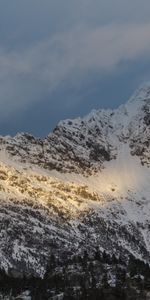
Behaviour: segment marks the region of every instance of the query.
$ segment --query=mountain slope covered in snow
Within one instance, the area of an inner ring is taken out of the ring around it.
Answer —
[[[14,137],[0,137],[0,267],[13,277],[34,276],[43,277],[46,271],[49,260],[53,254],[63,260],[65,256],[83,255],[85,249],[91,256],[98,248],[101,254],[105,251],[109,254],[128,259],[130,254],[145,262],[149,262],[150,256],[150,187],[149,182],[150,170],[150,85],[145,85],[137,91],[127,103],[115,110],[106,110],[92,111],[87,117],[61,121],[55,129],[43,140],[34,138],[31,134],[18,134]]]

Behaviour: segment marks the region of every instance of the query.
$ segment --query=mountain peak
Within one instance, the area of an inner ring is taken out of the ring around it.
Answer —
[[[145,82],[147,83],[142,84],[134,93],[132,97],[130,98],[128,102],[141,101],[145,101],[150,100],[150,82]]]

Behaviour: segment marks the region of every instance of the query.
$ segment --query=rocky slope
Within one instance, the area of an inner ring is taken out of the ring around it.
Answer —
[[[0,267],[13,277],[34,276],[43,277],[45,273],[50,257],[53,254],[61,259],[75,255],[82,255],[86,249],[90,255],[98,248],[101,253],[105,250],[108,254],[128,258],[130,253],[139,259],[149,262],[150,254],[150,235],[149,231],[150,225],[150,189],[149,185],[150,165],[150,86],[146,85],[137,91],[127,103],[115,110],[105,110],[93,111],[85,117],[72,120],[61,121],[51,134],[43,140],[34,138],[31,134],[17,134],[14,138],[9,136],[0,137]]]

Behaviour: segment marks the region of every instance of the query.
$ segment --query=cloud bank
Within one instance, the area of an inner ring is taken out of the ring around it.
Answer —
[[[62,82],[69,84],[69,79],[76,73],[76,80],[71,84],[78,85],[82,84],[82,77],[89,73],[94,71],[105,72],[113,72],[120,67],[121,62],[128,62],[139,59],[143,57],[149,59],[150,57],[150,41],[149,37],[150,27],[150,23],[142,23],[138,24],[134,23],[127,24],[106,26],[96,26],[92,27],[80,25],[62,33],[56,34],[45,40],[41,40],[35,44],[26,47],[20,50],[7,50],[4,48],[0,48],[0,104],[1,108],[0,113],[0,118],[6,118],[17,111],[24,109],[29,105],[37,101],[42,101],[42,94],[45,89],[49,94],[59,87]]]

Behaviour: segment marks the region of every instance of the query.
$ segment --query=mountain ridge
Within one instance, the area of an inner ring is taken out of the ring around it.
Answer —
[[[0,144],[1,148],[6,146],[6,151],[17,157],[14,150],[18,151],[18,156],[28,160],[31,156],[35,157],[35,164],[38,163],[50,169],[58,169],[59,171],[82,172],[85,168],[85,173],[92,168],[96,170],[101,168],[105,160],[108,161],[111,159],[115,158],[117,145],[123,140],[124,143],[127,139],[128,140],[130,148],[132,148],[132,154],[137,155],[139,152],[144,164],[145,162],[142,156],[142,151],[145,152],[144,156],[148,156],[147,165],[149,160],[149,156],[148,152],[149,142],[147,138],[148,132],[148,128],[150,121],[150,115],[149,104],[150,100],[149,95],[149,86],[142,88],[141,87],[125,105],[121,105],[118,109],[112,110],[103,110],[93,111],[85,117],[72,120],[66,120],[59,122],[53,132],[48,135],[45,139],[37,139],[29,134],[18,134],[13,138],[8,136],[0,139]],[[142,150],[138,141],[139,138],[143,138],[142,143]],[[57,155],[57,163],[55,158]],[[34,163],[34,158],[31,162]],[[138,143],[136,146],[136,140]]]
[[[113,254],[118,258],[120,254],[124,260],[130,255],[149,263],[150,255],[150,242],[149,225],[150,201],[149,197],[150,153],[149,149],[150,141],[150,87],[145,87],[138,92],[124,105],[115,110],[107,110],[94,111],[84,118],[61,121],[51,134],[43,140],[34,138],[31,134],[19,134],[14,137],[0,137],[0,224],[1,228],[0,235],[1,240],[0,261],[0,268],[5,270],[9,274],[18,277],[34,275],[40,277],[44,276],[50,256],[54,253],[62,259],[65,254],[72,255],[82,255],[85,250],[91,254],[98,248],[101,253],[105,251],[111,255]]]

